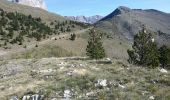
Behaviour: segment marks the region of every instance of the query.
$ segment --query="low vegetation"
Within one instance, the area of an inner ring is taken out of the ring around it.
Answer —
[[[152,98],[156,100],[170,100],[170,79],[169,70],[163,71],[159,68],[152,69],[145,67],[140,67],[126,63],[125,61],[113,59],[112,63],[102,63],[98,64],[95,60],[87,60],[84,58],[80,59],[76,58],[70,58],[53,58],[31,59],[17,59],[0,61],[0,69],[1,67],[0,74],[0,85],[1,83],[0,90],[0,100],[8,100],[15,97],[22,100],[27,95],[34,97],[37,95],[42,96],[44,100],[53,99],[58,99],[56,100],[65,99],[71,99],[75,100],[80,99],[80,100],[85,99],[110,100],[114,99],[125,100],[148,100]]]
[[[42,58],[57,57],[67,57],[75,55],[74,56],[76,55],[74,54],[73,53],[66,50],[57,46],[52,45],[48,45],[40,46],[36,45],[35,47],[37,47],[30,50],[26,50],[23,52],[15,54],[12,55],[12,59],[19,59],[23,58],[27,59],[36,58]]]

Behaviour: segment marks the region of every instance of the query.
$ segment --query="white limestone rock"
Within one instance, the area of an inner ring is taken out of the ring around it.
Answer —
[[[150,100],[154,100],[155,99],[154,96],[150,96],[149,98]]]
[[[25,5],[39,8],[46,10],[47,10],[47,8],[44,0],[9,0],[7,1],[12,1],[12,2]]]
[[[119,87],[123,89],[127,88],[126,87],[120,84],[119,83]]]
[[[94,85],[99,86],[101,86],[106,87],[107,85],[107,80],[105,79],[100,79],[96,82],[98,83]]]
[[[71,96],[71,91],[69,90],[64,90],[64,98],[70,98]]]
[[[169,72],[165,69],[162,68],[158,70],[163,73],[167,73]]]

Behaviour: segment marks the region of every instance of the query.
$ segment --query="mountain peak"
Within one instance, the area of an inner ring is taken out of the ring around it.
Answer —
[[[131,9],[127,7],[123,6],[121,6],[116,9],[117,10],[121,13],[125,13],[123,12],[127,13],[131,11]]]
[[[120,15],[121,14],[130,12],[132,9],[129,8],[124,6],[120,6],[111,13],[107,16],[102,19],[103,20],[112,18],[114,16]]]
[[[147,26],[147,27],[149,30],[154,32],[162,30],[160,31],[166,34],[159,36],[157,38],[157,39],[160,43],[164,44],[165,43],[166,45],[166,41],[163,40],[168,40],[169,43],[170,39],[167,39],[168,36],[170,32],[169,28],[170,24],[169,25],[170,19],[170,15],[164,12],[159,11],[154,9],[132,9],[125,7],[121,7],[123,6],[119,7],[111,13],[95,24],[95,27],[100,28],[108,32],[117,33],[118,33],[118,36],[124,36],[122,37],[130,41],[134,40],[133,39],[133,37],[137,32],[142,29],[143,25]]]
[[[117,9],[128,11],[131,10],[129,7],[123,6],[119,6]]]

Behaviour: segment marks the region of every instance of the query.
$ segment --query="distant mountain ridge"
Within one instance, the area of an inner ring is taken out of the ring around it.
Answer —
[[[129,40],[132,40],[134,35],[138,33],[138,32],[142,27],[144,25],[150,30],[158,33],[155,33],[155,36],[159,42],[170,42],[170,14],[160,11],[153,9],[141,10],[143,9],[131,9],[127,7],[119,6],[121,7],[119,7],[107,16],[103,18],[95,24],[95,27],[104,30],[113,34],[120,35],[118,36],[123,37]],[[158,31],[161,33],[163,33],[164,34],[159,34]]]
[[[12,1],[12,2],[21,4],[34,7],[41,8],[45,10],[47,10],[47,7],[44,1],[45,0],[9,0],[7,1]]]
[[[67,18],[71,20],[85,23],[93,24],[97,22],[98,21],[104,17],[99,15],[95,15],[93,16],[88,17],[84,16],[65,16],[65,18]]]

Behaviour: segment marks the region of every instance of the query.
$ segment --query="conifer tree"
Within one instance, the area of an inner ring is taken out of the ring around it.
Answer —
[[[102,45],[101,38],[101,34],[95,32],[95,30],[91,30],[89,34],[89,39],[88,44],[86,50],[87,54],[86,52],[87,56],[88,56],[93,59],[100,59],[105,57],[105,51]]]
[[[150,41],[149,42],[146,48],[145,62],[143,63],[149,66],[154,67],[159,66],[159,62],[160,64],[159,59],[159,52],[157,46],[158,45],[154,42]]]
[[[138,34],[134,36],[134,42],[133,47],[132,45],[133,50],[129,50],[127,51],[129,55],[129,62],[132,62],[130,63],[146,66],[150,66],[155,67],[159,65],[159,53],[157,48],[157,44],[154,41],[154,39],[151,33],[148,32],[144,26],[143,29],[141,31],[140,30]]]
[[[160,62],[163,68],[169,68],[170,70],[170,48],[166,47],[168,46],[163,45],[162,48],[161,46],[159,50],[160,54]]]

